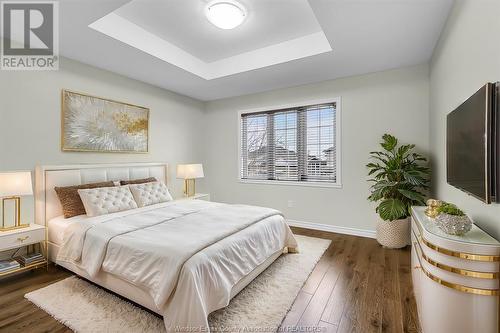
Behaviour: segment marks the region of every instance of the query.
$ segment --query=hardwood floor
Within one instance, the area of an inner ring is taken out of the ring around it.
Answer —
[[[398,250],[384,249],[373,239],[303,229],[293,228],[294,233],[315,237],[332,239],[332,243],[315,268],[303,287],[291,309],[281,325],[284,331],[308,332],[315,328],[325,332],[420,332],[415,301],[412,290],[410,266],[410,248]]]
[[[45,312],[41,310],[24,298],[24,295],[29,292],[43,287],[72,275],[69,271],[51,266],[49,270],[39,269],[32,272],[28,272],[21,275],[10,277],[0,281],[0,332],[58,332],[72,332],[67,328],[58,322]]]
[[[294,233],[315,237],[332,239],[332,243],[319,262],[301,290],[289,312],[282,323],[282,332],[420,332],[415,301],[413,296],[410,272],[410,249],[394,250],[384,249],[373,239],[295,228]],[[71,331],[25,299],[24,294],[70,276],[71,273],[61,268],[51,266],[48,272],[42,269],[0,281],[0,332],[71,332]]]

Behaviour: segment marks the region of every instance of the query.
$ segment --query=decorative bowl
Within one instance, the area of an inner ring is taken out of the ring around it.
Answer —
[[[442,212],[441,214],[437,215],[435,219],[436,223],[441,230],[448,234],[461,236],[465,234],[471,230],[472,226],[472,220],[466,215],[460,216],[447,214]]]

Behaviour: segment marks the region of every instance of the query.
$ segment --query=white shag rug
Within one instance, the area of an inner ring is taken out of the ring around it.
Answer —
[[[234,298],[227,307],[214,312],[208,317],[212,331],[234,332],[238,331],[275,332],[293,303],[300,290],[318,261],[332,241],[298,235],[296,237],[299,243],[300,253],[282,255]],[[26,298],[65,325],[78,333],[115,332],[166,332],[162,318],[103,289],[82,279],[73,276],[48,286],[26,294]]]

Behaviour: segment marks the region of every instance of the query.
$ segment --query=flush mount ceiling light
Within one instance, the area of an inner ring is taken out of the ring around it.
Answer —
[[[209,3],[206,8],[205,14],[210,22],[216,26],[222,29],[232,29],[242,24],[246,16],[246,11],[244,7],[236,1],[231,1],[227,0],[225,1],[217,1]]]

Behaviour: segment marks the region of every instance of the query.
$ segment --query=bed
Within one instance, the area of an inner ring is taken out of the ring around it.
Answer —
[[[198,200],[178,200],[96,217],[78,216],[68,219],[62,217],[62,209],[53,187],[77,185],[96,182],[126,180],[153,177],[168,184],[168,165],[163,163],[141,163],[135,164],[49,166],[38,167],[36,174],[36,223],[47,226],[48,240],[48,256],[51,261],[162,316],[168,333],[181,330],[198,331],[209,331],[208,314],[229,304],[230,300],[284,252],[297,250],[297,243],[283,217],[279,212],[270,209],[241,205],[229,205]]]

